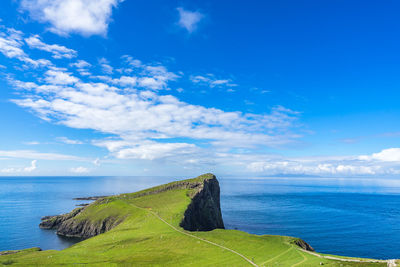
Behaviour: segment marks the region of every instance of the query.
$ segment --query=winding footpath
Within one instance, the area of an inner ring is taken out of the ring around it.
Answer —
[[[162,218],[156,213],[148,209],[137,206],[133,204],[130,204],[133,206],[139,209],[146,211],[150,213],[163,222],[175,231],[185,235],[202,241],[221,248],[225,250],[229,251],[239,256],[249,263],[250,264],[254,266],[259,267],[259,266],[249,259],[242,254],[238,252],[226,247],[208,240],[204,239],[194,235],[188,233],[184,231],[177,228],[166,221]]]
[[[358,259],[354,259],[340,258],[332,256],[324,256],[314,252],[308,251],[303,249],[299,249],[302,250],[302,251],[320,258],[322,258],[340,261],[347,262],[354,262],[377,263],[387,263],[387,266],[389,267],[393,267],[397,266],[396,262],[397,261],[393,259],[389,260],[378,260],[370,259],[372,260],[367,259],[363,260]]]
[[[242,254],[236,251],[219,244],[213,242],[199,237],[182,230],[181,230],[167,222],[156,213],[148,209],[137,206],[133,204],[129,204],[134,207],[148,212],[154,216],[167,225],[175,231],[185,235],[202,241],[207,243],[221,248],[235,254],[239,256],[253,266],[259,267],[258,265],[248,258]],[[330,256],[324,256],[314,252],[309,251],[299,248],[299,250],[320,258],[340,261],[345,262],[354,262],[377,263],[387,263],[387,267],[393,267],[397,266],[396,260],[367,260],[351,259],[341,258]],[[303,260],[291,266],[293,267],[300,265],[308,259],[303,255]],[[277,258],[283,254],[287,253],[290,249],[273,258],[263,263],[262,265],[271,261],[276,258]]]

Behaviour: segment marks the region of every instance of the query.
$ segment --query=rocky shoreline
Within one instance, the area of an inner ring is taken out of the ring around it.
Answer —
[[[96,200],[107,197],[109,196],[91,196],[89,197],[81,197],[73,198],[73,200]]]

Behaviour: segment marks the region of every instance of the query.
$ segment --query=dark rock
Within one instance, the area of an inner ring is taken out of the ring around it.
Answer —
[[[9,251],[0,251],[0,256],[7,255],[15,254],[20,252],[24,250],[11,250]],[[34,249],[32,250],[38,251],[42,251],[42,249],[37,247],[35,247],[31,249],[30,250]]]
[[[57,229],[57,234],[62,236],[69,237],[89,238],[108,231],[115,227],[119,222],[112,218],[113,217],[109,217],[98,223],[95,224],[88,220],[77,221],[72,219],[64,221]]]
[[[76,208],[71,212],[66,214],[60,215],[50,216],[46,216],[41,218],[42,222],[39,225],[40,228],[45,229],[57,229],[59,228],[61,224],[70,219],[71,219],[80,213],[84,208]]]
[[[73,198],[73,200],[96,200],[107,197],[108,196],[92,196],[90,197],[83,197]]]
[[[89,238],[105,232],[110,230],[120,223],[120,221],[112,217],[108,217],[102,221],[94,223],[87,219],[81,220],[77,220],[75,217],[81,213],[86,207],[75,208],[72,212],[66,214],[53,216],[46,216],[42,218],[42,222],[38,226],[43,229],[53,229],[57,230],[57,234],[61,236],[70,237],[85,238]]]
[[[205,179],[203,183],[196,185],[197,189],[196,192],[192,198],[192,200],[184,214],[184,217],[180,224],[180,226],[186,230],[193,231],[208,231],[213,230],[219,228],[224,230],[224,225],[221,212],[220,203],[220,191],[219,182],[213,174],[211,179]]]
[[[315,251],[308,243],[303,240],[299,238],[298,238],[294,240],[293,243],[298,246],[305,250],[310,251]]]
[[[77,206],[84,207],[89,205],[89,203],[82,203],[80,204],[75,205]]]

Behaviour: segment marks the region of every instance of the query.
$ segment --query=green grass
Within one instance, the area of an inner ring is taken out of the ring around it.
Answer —
[[[76,219],[98,222],[110,216],[123,220],[117,227],[105,233],[83,241],[61,251],[50,250],[42,251],[35,249],[25,250],[8,255],[0,256],[0,264],[16,266],[54,266],[58,265],[71,266],[173,266],[252,266],[239,256],[229,251],[176,231],[153,214],[153,212],[178,229],[184,230],[178,226],[191,199],[192,190],[186,187],[163,191],[163,190],[177,184],[172,183],[135,193],[115,196],[100,200],[89,206]],[[324,259],[304,252],[292,244],[293,238],[289,237],[265,235],[261,236],[249,234],[241,231],[217,229],[209,232],[187,232],[200,238],[211,241],[236,251],[253,261],[259,266],[319,266],[321,262],[325,265],[332,266],[386,266],[386,264],[339,262],[334,260]],[[197,183],[210,178],[210,176],[202,176],[185,182]]]

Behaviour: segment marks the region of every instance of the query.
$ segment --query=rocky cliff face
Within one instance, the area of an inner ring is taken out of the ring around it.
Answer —
[[[43,229],[56,229],[58,235],[69,237],[89,238],[108,231],[118,225],[121,221],[113,217],[109,217],[101,221],[94,223],[87,219],[81,220],[77,220],[76,217],[86,208],[84,207],[82,208],[78,208],[69,213],[61,215],[43,217],[39,227]]]
[[[180,226],[186,230],[193,231],[208,231],[219,228],[224,230],[224,225],[221,212],[220,203],[220,191],[219,182],[213,174],[210,179],[206,179],[201,183],[196,186],[194,195],[192,196],[192,200],[184,214],[184,217],[180,224]]]

